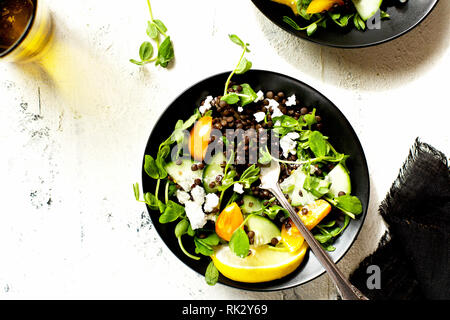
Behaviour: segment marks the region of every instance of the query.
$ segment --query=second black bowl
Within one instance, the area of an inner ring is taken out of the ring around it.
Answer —
[[[360,31],[353,27],[342,28],[330,24],[326,29],[320,28],[312,36],[308,36],[305,31],[296,31],[283,21],[283,16],[288,16],[297,21],[301,21],[301,18],[295,16],[290,8],[284,5],[276,3],[270,0],[252,0],[258,9],[270,20],[281,28],[300,38],[316,43],[333,47],[348,48],[355,48],[366,47],[380,44],[394,39],[408,32],[424,20],[436,5],[439,0],[415,0],[409,1],[405,4],[401,4],[396,0],[385,0],[384,3],[387,7],[387,11],[391,17],[389,20],[382,20],[380,29]]]

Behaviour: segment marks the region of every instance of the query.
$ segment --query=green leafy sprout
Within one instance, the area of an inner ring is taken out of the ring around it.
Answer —
[[[150,19],[147,23],[147,27],[146,32],[149,38],[154,41],[156,48],[156,55],[152,43],[148,41],[144,41],[139,48],[139,54],[140,60],[130,59],[131,63],[141,66],[154,62],[157,67],[159,65],[164,68],[167,68],[169,63],[174,59],[174,51],[172,42],[169,36],[166,34],[167,28],[163,22],[158,19],[154,19],[152,10],[150,0],[147,0],[150,15]],[[161,36],[163,39],[161,42]]]

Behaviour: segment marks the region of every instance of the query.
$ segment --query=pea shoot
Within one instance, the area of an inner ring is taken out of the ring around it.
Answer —
[[[152,10],[150,0],[147,0],[150,15],[150,19],[147,23],[147,27],[146,32],[148,36],[156,44],[156,55],[152,43],[148,41],[144,41],[139,48],[139,54],[140,60],[130,59],[131,63],[141,66],[154,62],[157,67],[159,65],[164,68],[167,68],[169,64],[174,58],[174,51],[172,42],[170,38],[167,34],[167,28],[163,22],[158,19],[154,19]]]

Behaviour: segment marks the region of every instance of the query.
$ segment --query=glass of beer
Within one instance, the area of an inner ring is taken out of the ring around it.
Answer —
[[[23,62],[28,62],[40,58],[49,47],[53,34],[53,29],[52,18],[44,0],[0,0],[0,61]]]

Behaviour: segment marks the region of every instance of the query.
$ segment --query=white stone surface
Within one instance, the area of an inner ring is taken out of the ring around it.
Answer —
[[[279,29],[259,13],[250,1],[217,1],[205,0],[172,2],[153,0],[154,16],[166,22],[175,45],[176,63],[168,70],[149,66],[141,69],[127,61],[136,58],[139,44],[146,39],[145,31],[148,14],[145,1],[133,1],[124,5],[122,1],[65,1],[49,0],[57,26],[55,47],[42,65],[19,65],[0,63],[0,193],[2,202],[0,213],[0,299],[39,298],[246,299],[335,299],[336,292],[326,275],[298,288],[270,293],[247,292],[220,285],[209,288],[201,277],[185,266],[167,249],[148,220],[145,207],[134,200],[131,185],[140,179],[142,154],[151,128],[166,106],[183,90],[205,77],[231,69],[239,52],[226,36],[233,32],[252,45],[250,57],[255,68],[277,71],[297,78],[313,86],[329,97],[344,113],[357,131],[365,150],[371,174],[371,202],[366,222],[356,242],[338,266],[347,274],[368,254],[376,248],[378,239],[385,230],[376,209],[396,176],[415,138],[419,137],[449,155],[449,102],[448,98],[450,5],[449,1],[441,1],[428,19],[412,32],[394,41],[377,47],[358,50],[342,50],[323,47],[300,40]]]

